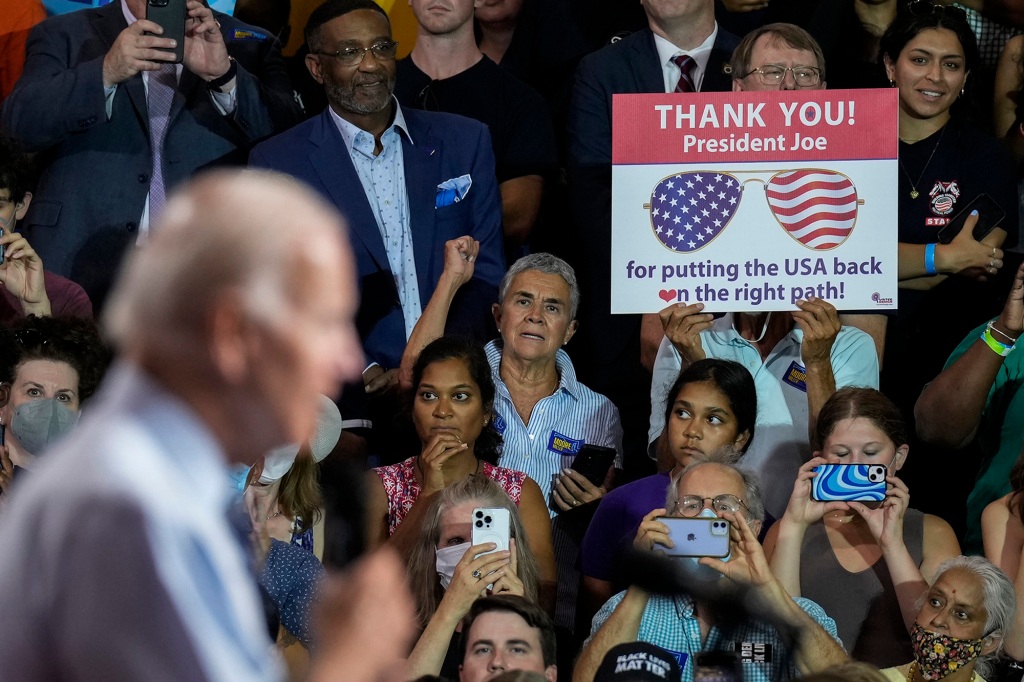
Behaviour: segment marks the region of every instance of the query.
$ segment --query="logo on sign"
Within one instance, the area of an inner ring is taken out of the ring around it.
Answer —
[[[894,299],[890,298],[883,297],[877,292],[873,292],[870,299],[878,305],[892,305]]]

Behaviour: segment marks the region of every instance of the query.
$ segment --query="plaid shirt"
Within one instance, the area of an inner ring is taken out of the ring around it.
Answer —
[[[777,682],[798,677],[799,673],[789,650],[775,627],[763,621],[748,620],[732,630],[724,631],[715,626],[711,627],[706,640],[702,643],[700,629],[693,600],[685,596],[670,597],[652,594],[644,611],[636,640],[650,643],[663,648],[676,658],[682,671],[681,682],[693,682],[696,663],[694,657],[701,652],[719,651],[738,652],[742,658],[743,678],[746,682]],[[839,641],[835,622],[815,603],[803,597],[793,600],[835,639]],[[593,618],[591,637],[597,632],[625,596],[625,592],[621,592],[610,599]]]
[[[1010,38],[1024,32],[1009,25],[999,23],[982,15],[973,9],[957,4],[955,5],[964,10],[967,16],[967,21],[977,40],[980,58],[983,65],[988,69],[995,69],[1003,49]]]

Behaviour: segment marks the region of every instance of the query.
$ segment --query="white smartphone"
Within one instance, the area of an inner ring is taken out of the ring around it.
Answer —
[[[494,543],[498,546],[490,552],[509,551],[510,528],[511,524],[509,509],[503,508],[474,508],[472,518],[472,544],[476,545],[489,542]]]
[[[658,520],[668,526],[674,547],[670,548],[658,546],[667,556],[688,557],[708,557],[723,558],[729,555],[730,525],[728,521],[723,519],[658,517]]]

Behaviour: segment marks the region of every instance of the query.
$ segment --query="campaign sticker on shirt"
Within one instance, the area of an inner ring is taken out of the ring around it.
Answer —
[[[787,384],[797,389],[806,393],[807,389],[806,382],[806,369],[794,360],[783,375],[782,380]]]
[[[582,439],[573,439],[561,434],[556,431],[552,431],[548,443],[548,449],[559,454],[577,454],[585,441]]]
[[[242,29],[235,29],[232,36],[233,40],[252,41],[264,41],[267,39],[267,35],[255,31]]]
[[[772,645],[767,643],[753,642],[740,642],[736,644],[736,651],[739,655],[742,661],[748,661],[758,663],[772,663]]]
[[[685,671],[686,664],[689,657],[688,653],[673,651],[674,650],[665,649],[666,652],[672,656],[676,660],[679,665],[681,671]]]
[[[507,423],[500,414],[494,414],[493,421],[493,427],[498,433],[503,435],[507,427]]]

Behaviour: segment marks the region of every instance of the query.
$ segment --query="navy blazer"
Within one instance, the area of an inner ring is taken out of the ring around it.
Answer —
[[[610,315],[612,95],[626,93],[665,93],[663,73],[652,30],[646,29],[632,34],[585,57],[579,65],[571,103],[569,125],[569,148],[570,198],[578,234],[585,294],[581,302],[581,335],[591,363],[599,365],[613,362],[639,334],[640,315]],[[733,79],[726,69],[739,39],[720,27],[701,85],[701,91],[729,91]]]
[[[404,167],[421,304],[425,308],[444,268],[444,242],[467,234],[481,242],[473,279],[460,289],[449,314],[448,330],[485,338],[493,327],[489,306],[497,300],[497,287],[504,272],[500,197],[495,176],[495,164],[487,127],[477,121],[451,114],[402,109],[410,134],[402,136]],[[341,211],[348,221],[350,242],[356,258],[361,299],[356,321],[367,357],[387,368],[398,368],[406,343],[405,326],[398,294],[380,230],[338,127],[327,108],[322,114],[254,147],[249,164],[284,172],[307,183]],[[473,185],[463,201],[434,209],[438,185],[446,180],[470,174]]]
[[[104,6],[52,17],[33,27],[28,39],[24,72],[0,112],[3,127],[30,151],[40,152],[45,165],[35,196],[21,228],[49,270],[80,283],[98,307],[102,302],[126,246],[134,243],[147,196],[152,166],[145,87],[141,73],[117,86],[108,120],[101,71],[104,56],[127,25],[119,1]],[[276,39],[229,16],[215,12],[229,52],[238,65],[235,112],[225,117],[215,108],[204,82],[184,67],[171,109],[164,151],[164,178],[168,189],[187,179],[196,171],[214,165],[244,163],[251,144],[298,121],[298,113]]]

